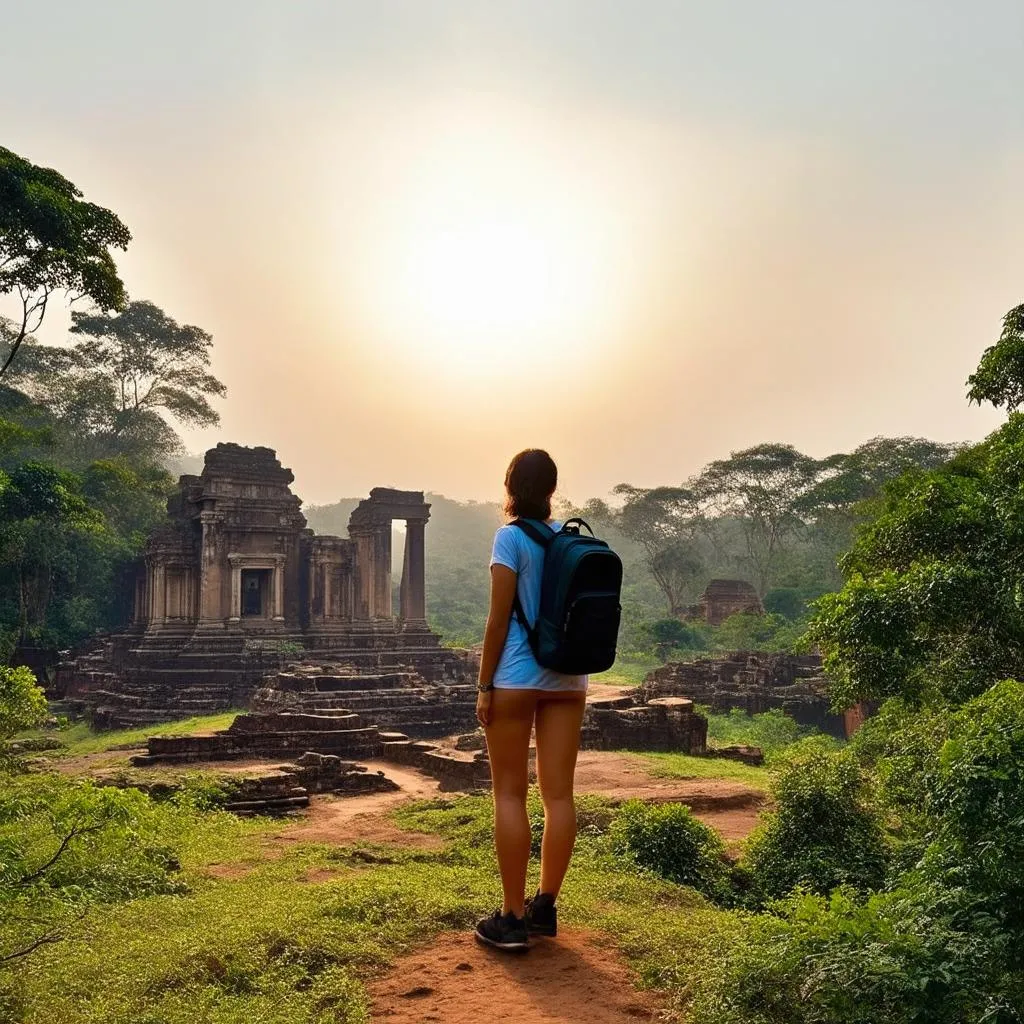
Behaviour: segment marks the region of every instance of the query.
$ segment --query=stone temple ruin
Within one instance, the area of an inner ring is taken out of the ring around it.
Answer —
[[[748,581],[727,579],[712,579],[702,594],[697,604],[687,608],[683,616],[687,620],[704,622],[712,626],[719,626],[732,615],[741,613],[759,615],[764,615],[764,607],[756,590]]]
[[[293,662],[319,664],[313,675],[329,681],[313,702],[319,714],[343,688],[347,703],[360,708],[370,726],[377,711],[383,724],[423,724],[426,734],[455,731],[473,722],[472,666],[464,654],[444,648],[426,622],[424,537],[430,509],[421,492],[377,488],[352,511],[347,538],[314,535],[300,510],[301,500],[289,489],[294,477],[268,448],[221,444],[207,452],[201,475],[181,477],[165,523],[152,534],[131,584],[134,599],[131,622],[122,633],[101,637],[60,664],[55,676],[55,696],[83,705],[97,726],[118,727],[163,721],[247,706],[266,678]],[[405,549],[396,610],[392,593],[392,521],[405,521]],[[289,711],[306,693],[283,687],[277,710]]]

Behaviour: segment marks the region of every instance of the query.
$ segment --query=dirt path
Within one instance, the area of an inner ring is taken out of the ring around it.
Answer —
[[[517,955],[503,954],[480,945],[468,933],[446,933],[437,937],[431,945],[398,961],[386,975],[367,986],[372,1001],[371,1020],[394,1024],[419,1024],[436,1021],[445,1024],[479,1024],[483,1021],[518,1022],[585,1022],[589,1024],[628,1024],[657,1020],[658,1004],[651,994],[636,990],[623,959],[607,938],[593,933],[570,930],[555,939],[538,939],[528,953]]]
[[[686,804],[700,818],[718,831],[728,842],[743,840],[754,828],[766,801],[764,794],[737,781],[721,779],[668,779],[652,775],[641,759],[618,753],[598,751],[582,751],[579,756],[576,777],[576,788],[578,793],[592,793],[618,800],[636,798],[657,802],[680,802]]]
[[[273,842],[279,844],[310,842],[343,845],[355,842],[390,843],[424,849],[440,849],[444,841],[437,835],[405,831],[390,822],[388,812],[400,804],[414,800],[431,799],[440,793],[439,781],[414,769],[385,762],[365,761],[369,772],[382,771],[401,788],[397,791],[346,797],[312,797],[309,810],[298,823],[276,836]]]

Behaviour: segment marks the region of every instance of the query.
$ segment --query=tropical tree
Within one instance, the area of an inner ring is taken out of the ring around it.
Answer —
[[[220,418],[210,399],[224,397],[227,388],[209,370],[212,337],[197,326],[179,324],[150,301],[132,301],[121,314],[74,312],[72,335],[81,339],[68,346],[25,345],[15,381],[26,393],[49,410],[65,430],[64,448],[72,454],[71,463],[80,467],[94,460],[123,456],[140,462],[158,460],[181,451],[181,442],[169,420],[193,427],[215,426]]]
[[[864,700],[902,697],[911,701],[961,703],[1003,679],[1024,677],[1024,414],[1012,413],[1007,423],[977,446],[964,450],[938,469],[906,475],[888,484],[878,505],[876,518],[862,530],[853,549],[841,564],[846,581],[841,591],[820,599],[811,634],[825,654],[825,665],[833,679],[833,700],[841,706]],[[1014,405],[1012,374],[1009,370],[992,383],[993,349],[988,350],[971,382],[973,399],[981,396],[979,380],[988,380],[983,392],[999,403]]]
[[[99,539],[104,529],[103,515],[90,507],[82,494],[80,481],[74,475],[41,462],[26,462],[5,477],[0,495],[0,577],[3,581],[4,607],[2,611],[8,625],[7,639],[8,653],[13,645],[47,627],[51,604],[56,597],[65,596],[86,573],[80,573],[82,558],[91,538]]]
[[[703,563],[698,542],[700,515],[693,493],[684,487],[639,488],[624,483],[615,487],[613,493],[624,499],[620,508],[614,510],[601,503],[591,502],[583,512],[599,521],[603,518],[610,520],[620,532],[640,546],[644,553],[644,563],[664,596],[670,613],[677,616],[683,612],[703,571]]]
[[[117,273],[110,249],[125,249],[132,236],[113,212],[82,199],[82,191],[56,171],[38,166],[0,146],[0,296],[13,296],[20,310],[16,318],[1,323],[8,348],[0,373],[0,377],[7,371],[26,338],[42,325],[50,298],[57,292],[71,293],[73,299],[88,298],[102,310],[119,309],[125,302],[124,286]]]
[[[727,459],[715,461],[707,466],[692,484],[692,494],[704,509],[704,519],[732,519],[740,525],[745,549],[741,561],[763,597],[769,587],[774,566],[788,539],[804,527],[804,519],[801,514],[801,501],[817,480],[820,464],[789,445],[769,443],[734,453]]]
[[[1012,308],[1003,318],[1003,330],[996,344],[986,349],[976,371],[968,380],[968,396],[970,401],[980,404],[985,401],[1013,412],[1024,402],[1024,304]]]

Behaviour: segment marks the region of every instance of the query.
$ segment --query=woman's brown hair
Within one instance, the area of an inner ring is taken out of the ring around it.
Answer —
[[[557,486],[557,467],[548,452],[538,449],[527,449],[517,454],[512,460],[506,473],[505,484],[507,495],[504,510],[509,519],[526,518],[545,521],[551,518],[551,498]]]

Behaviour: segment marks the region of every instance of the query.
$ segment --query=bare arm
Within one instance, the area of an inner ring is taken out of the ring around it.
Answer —
[[[496,564],[491,567],[491,581],[489,610],[485,628],[479,675],[479,682],[483,685],[490,685],[502,653],[508,632],[517,585],[517,573],[505,566]]]
[[[496,564],[491,567],[491,581],[489,609],[485,629],[478,680],[479,686],[489,687],[492,683],[507,637],[517,585],[517,573],[505,566]],[[481,724],[487,725],[490,714],[491,693],[486,690],[478,693],[477,714]]]

